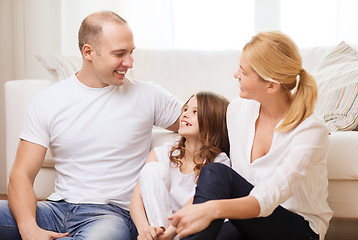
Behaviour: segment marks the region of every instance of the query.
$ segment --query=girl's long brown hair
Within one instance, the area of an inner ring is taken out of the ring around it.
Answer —
[[[190,97],[183,107],[184,108],[192,97],[196,96],[197,100],[197,113],[200,136],[199,138],[202,144],[201,150],[194,154],[193,160],[195,164],[194,170],[197,176],[198,176],[202,168],[207,164],[213,162],[216,157],[222,152],[224,152],[229,156],[230,147],[229,142],[226,121],[226,112],[229,102],[225,97],[212,92],[206,91],[204,92],[200,92]],[[181,137],[177,144],[171,149],[169,158],[171,162],[175,163],[177,167],[182,167],[182,160],[185,154],[185,137]]]

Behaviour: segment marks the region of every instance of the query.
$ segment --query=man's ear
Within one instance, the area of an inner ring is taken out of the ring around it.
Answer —
[[[93,48],[92,46],[88,44],[84,44],[82,48],[82,54],[84,58],[90,61],[92,60]]]
[[[269,93],[273,93],[277,92],[280,88],[280,84],[275,82],[271,82],[267,83],[269,84],[267,88],[267,92]]]

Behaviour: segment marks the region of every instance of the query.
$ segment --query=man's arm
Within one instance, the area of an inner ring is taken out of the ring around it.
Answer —
[[[179,124],[179,116],[178,119],[170,126],[165,129],[175,132],[178,132]]]
[[[40,228],[39,227],[36,222],[36,213],[37,199],[33,187],[34,180],[39,171],[44,160],[47,149],[40,145],[23,140],[20,140],[14,164],[10,176],[8,188],[10,209],[17,223],[22,239],[49,239],[49,237],[56,238],[67,236],[69,234],[62,234],[46,231]]]

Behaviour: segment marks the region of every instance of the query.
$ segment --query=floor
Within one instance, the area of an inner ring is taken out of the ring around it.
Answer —
[[[330,224],[325,240],[358,240],[358,219],[345,219],[333,218],[330,222]]]
[[[0,200],[7,200],[7,199],[6,195],[2,194],[0,194]]]
[[[335,218],[331,220],[329,229],[326,236],[325,240],[357,240],[358,238],[358,219],[356,220],[344,219]],[[6,195],[0,194],[0,200],[5,200],[7,199]]]

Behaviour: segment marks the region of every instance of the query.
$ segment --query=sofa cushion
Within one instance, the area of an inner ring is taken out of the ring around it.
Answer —
[[[358,93],[358,52],[344,42],[340,42],[328,55],[326,55],[319,65],[315,74],[315,76],[319,90],[317,106],[315,111],[319,118],[326,123],[330,131],[354,130],[358,124],[358,103],[357,99]]]
[[[82,58],[78,57],[72,57],[53,54],[43,53],[36,53],[35,56],[45,69],[49,71],[49,73],[53,76],[55,80],[61,80],[66,78],[70,76],[76,72],[77,71],[79,71],[82,65]]]
[[[329,137],[329,145],[327,158],[328,174],[328,180],[353,180],[358,181],[358,163],[357,159],[358,153],[358,132],[354,131],[342,131],[340,132],[332,132]]]

